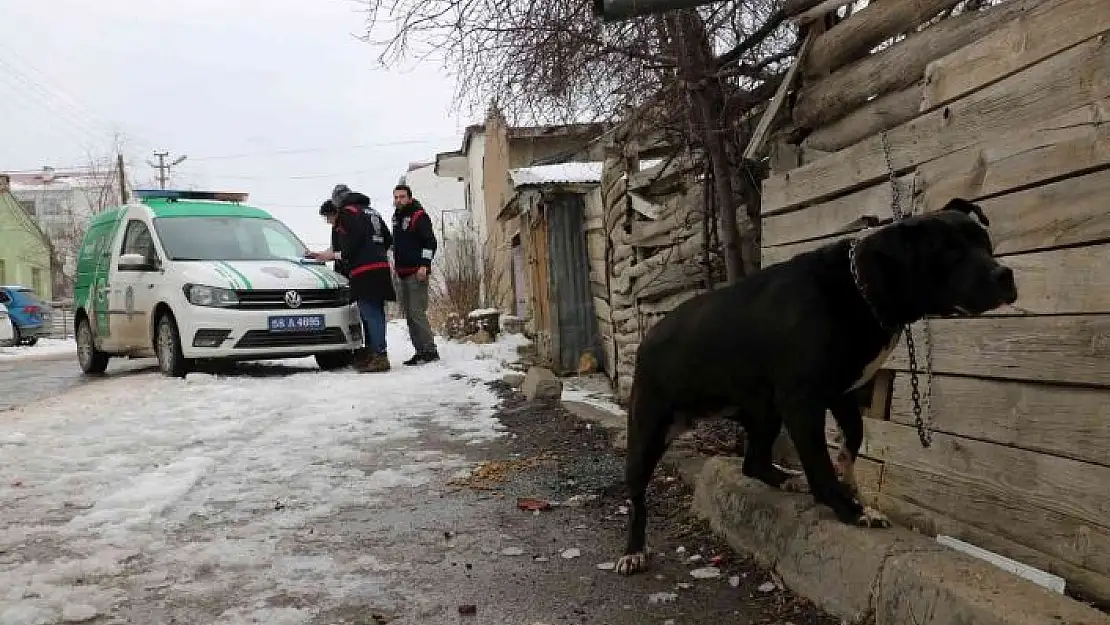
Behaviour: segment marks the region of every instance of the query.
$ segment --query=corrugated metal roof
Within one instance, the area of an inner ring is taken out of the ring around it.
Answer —
[[[571,162],[557,164],[518,168],[509,171],[509,175],[514,187],[559,183],[597,184],[601,181],[603,162]]]

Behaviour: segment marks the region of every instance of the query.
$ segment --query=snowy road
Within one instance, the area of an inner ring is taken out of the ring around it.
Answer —
[[[495,380],[515,347],[511,337],[491,346],[443,344],[443,362],[414,369],[399,367],[381,376],[318,372],[309,360],[245,365],[229,376],[191,375],[185,380],[170,380],[150,371],[109,377],[0,414],[0,624],[32,625],[62,622],[121,623],[265,623],[272,625],[315,623],[318,615],[347,606],[411,600],[390,594],[389,572],[406,565],[403,549],[387,560],[381,551],[333,544],[321,548],[314,527],[337,529],[353,517],[384,519],[412,527],[413,518],[391,516],[392,506],[423,484],[440,483],[467,467],[466,448],[501,436],[501,427],[492,415],[498,398],[476,379]],[[403,357],[409,342],[401,326],[391,323],[389,336],[395,362]]]
[[[78,386],[97,379],[84,376],[81,372],[74,353],[48,353],[41,355],[32,351],[37,348],[26,348],[29,357],[16,358],[11,356],[12,349],[0,347],[0,412],[66,393]],[[109,378],[131,375],[137,372],[154,370],[156,364],[154,360],[126,360],[112,363],[107,374]],[[3,353],[8,349],[8,354]]]

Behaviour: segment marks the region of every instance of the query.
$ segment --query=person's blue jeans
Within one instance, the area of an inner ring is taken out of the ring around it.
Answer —
[[[371,354],[382,354],[387,353],[385,304],[383,300],[365,299],[359,298],[357,303],[364,326],[367,347]]]

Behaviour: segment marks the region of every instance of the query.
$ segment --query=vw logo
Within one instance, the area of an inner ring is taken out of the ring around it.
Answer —
[[[298,308],[302,303],[302,299],[300,294],[296,291],[287,291],[284,296],[284,301],[289,308]]]

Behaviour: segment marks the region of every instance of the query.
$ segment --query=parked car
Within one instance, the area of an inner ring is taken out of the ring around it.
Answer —
[[[41,336],[49,335],[50,319],[50,308],[37,297],[33,290],[24,286],[10,285],[0,287],[0,303],[6,306],[14,331],[14,342],[18,345],[35,345]]]
[[[323,370],[348,366],[362,343],[362,325],[346,279],[319,262],[305,259],[306,245],[284,224],[263,210],[241,204],[246,194],[164,190],[136,190],[140,201],[99,213],[90,224],[78,256],[75,292],[75,329],[80,367],[87,373],[103,373],[111,357],[156,357],[163,374],[179,378],[191,371],[197,360],[249,360],[313,356]]]
[[[5,304],[0,304],[0,346],[10,346],[15,344],[15,329],[7,308]]]

